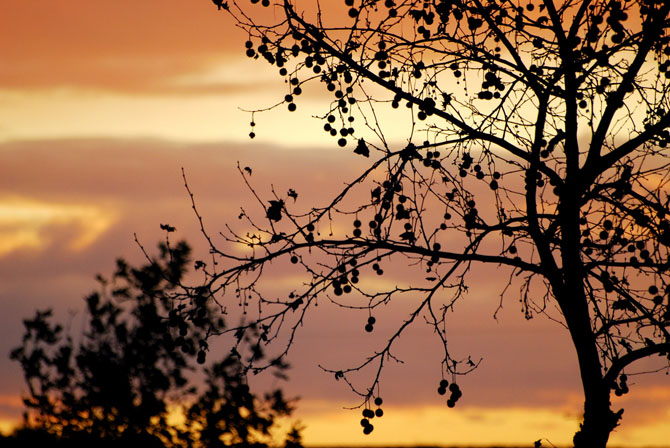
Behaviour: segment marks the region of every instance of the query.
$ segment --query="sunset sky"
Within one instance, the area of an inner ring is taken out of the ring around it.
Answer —
[[[237,172],[236,163],[253,167],[253,181],[261,194],[270,195],[271,186],[303,192],[302,200],[323,203],[364,166],[365,161],[333,144],[314,115],[324,112],[324,102],[316,91],[305,96],[294,114],[282,108],[255,117],[257,138],[249,140],[251,110],[273,105],[283,97],[286,87],[273,66],[244,57],[244,34],[208,0],[120,0],[109,2],[85,0],[2,0],[0,4],[0,428],[6,431],[21,418],[21,394],[26,392],[19,366],[7,360],[9,351],[20,343],[23,320],[39,308],[52,307],[63,322],[77,322],[85,295],[95,288],[94,275],[111,273],[117,256],[139,263],[143,259],[132,234],[152,248],[162,237],[158,224],[168,222],[199,251],[205,248],[180,175],[183,166],[209,228],[233,221],[250,196]],[[282,386],[291,395],[300,397],[297,416],[305,424],[304,442],[311,445],[458,444],[466,445],[513,444],[529,446],[539,438],[560,446],[569,443],[578,424],[582,403],[577,369],[567,330],[543,318],[525,321],[515,294],[508,294],[496,321],[493,317],[507,278],[503,273],[483,270],[454,317],[450,332],[456,351],[483,360],[479,369],[459,381],[465,395],[455,409],[448,409],[436,390],[440,377],[439,349],[426,326],[412,331],[401,342],[398,355],[406,363],[388,368],[382,381],[385,413],[371,436],[362,436],[359,412],[342,409],[359,404],[353,394],[318,367],[345,367],[362,357],[361,345],[372,350],[404,315],[389,313],[376,330],[376,339],[365,339],[363,315],[354,323],[350,314],[324,304],[303,328],[290,356],[290,381]],[[670,381],[662,374],[631,377],[631,394],[613,404],[626,407],[623,424],[612,436],[613,446],[667,446],[670,439]],[[402,141],[402,115],[388,118],[389,138]],[[259,387],[273,382],[261,377]]]

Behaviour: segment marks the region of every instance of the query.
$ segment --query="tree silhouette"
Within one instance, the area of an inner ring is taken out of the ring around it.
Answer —
[[[364,432],[371,432],[370,412],[381,370],[400,334],[422,317],[431,323],[445,350],[442,365],[445,376],[468,373],[474,362],[453,358],[448,349],[445,314],[464,298],[471,272],[482,263],[509,269],[510,284],[518,285],[526,317],[543,314],[567,327],[576,352],[584,393],[584,418],[574,438],[574,447],[606,447],[610,432],[619,424],[623,410],[612,410],[611,395],[628,393],[626,369],[648,357],[662,360],[661,369],[668,369],[670,306],[668,192],[669,169],[666,149],[670,136],[670,1],[527,0],[347,0],[341,2],[312,2],[240,0],[214,3],[248,34],[246,54],[274,65],[287,85],[287,94],[276,106],[296,111],[306,85],[322,85],[329,98],[322,117],[325,132],[357,156],[369,157],[369,166],[324,205],[300,209],[296,193],[263,198],[250,186],[264,212],[264,218],[243,210],[240,216],[248,233],[225,228],[226,243],[215,242],[203,226],[216,265],[204,266],[205,286],[215,298],[234,293],[243,303],[258,302],[261,310],[257,321],[227,331],[261,330],[256,343],[260,347],[286,331],[290,341],[316,297],[327,295],[336,303],[343,294],[354,294],[371,314],[366,331],[374,331],[373,309],[403,297],[417,306],[390,336],[387,344],[359,366],[332,372],[365,398]],[[306,282],[279,300],[263,292],[264,266],[285,257],[306,274]],[[394,288],[363,286],[362,276],[379,275],[394,263],[423,274]],[[400,146],[386,138],[384,119],[394,113],[407,119],[407,141]],[[352,382],[350,372],[372,367],[372,381],[363,388]],[[462,392],[444,379],[439,391],[452,387],[451,406]],[[252,139],[261,112],[252,114]],[[252,170],[239,170],[247,184]],[[250,247],[250,253],[240,254],[239,244]]]
[[[198,386],[196,366],[204,364],[209,350],[207,336],[224,329],[224,321],[195,291],[181,297],[176,293],[187,270],[190,248],[184,241],[173,247],[168,242],[159,246],[160,256],[143,267],[134,268],[122,260],[117,260],[117,269],[110,282],[99,276],[100,290],[86,297],[86,327],[78,342],[64,332],[63,325],[52,323],[52,311],[38,311],[33,319],[24,320],[25,332],[22,345],[12,351],[11,357],[21,363],[29,390],[24,402],[28,409],[23,428],[15,434],[17,443],[39,442],[67,446],[117,446],[121,444],[164,447],[274,446],[271,430],[276,429],[277,419],[291,415],[292,407],[278,388],[261,399],[250,391],[238,353],[233,352],[204,370],[205,390]],[[284,442],[287,447],[301,447],[298,429],[294,427]],[[182,424],[170,423],[170,413],[182,418]],[[276,364],[277,372],[281,376],[287,365]],[[196,307],[185,313],[186,302]]]

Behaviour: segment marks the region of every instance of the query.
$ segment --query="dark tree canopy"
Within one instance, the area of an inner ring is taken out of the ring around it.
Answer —
[[[182,314],[186,304],[175,302],[173,294],[182,280],[189,262],[190,248],[182,241],[175,246],[160,244],[160,256],[143,267],[134,268],[122,260],[117,260],[117,270],[110,282],[99,276],[100,289],[86,298],[86,322],[83,334],[77,338],[65,333],[62,325],[53,323],[52,311],[38,311],[33,319],[24,320],[25,332],[22,345],[11,352],[11,357],[21,363],[29,391],[24,401],[27,408],[24,425],[8,443],[65,446],[121,446],[170,447],[277,446],[276,436],[278,419],[290,416],[293,404],[284,398],[279,388],[260,398],[250,391],[238,353],[231,353],[204,369],[209,346],[206,338],[213,332],[220,332],[225,326],[220,314],[195,293],[192,297],[194,309]],[[295,428],[285,438],[285,447],[301,447],[299,431]],[[172,414],[184,421],[180,424],[169,421]],[[287,366],[278,364],[276,373],[282,375]],[[196,377],[204,373],[205,388]]]
[[[324,205],[301,204],[298,190],[266,197],[250,186],[264,212],[260,217],[248,206],[240,215],[242,230],[226,226],[223,241],[204,230],[214,262],[198,264],[205,276],[202,286],[214,301],[233,300],[260,308],[255,321],[229,330],[241,337],[257,330],[256,349],[276,339],[291,341],[303,318],[319,296],[340,304],[347,294],[358,299],[356,307],[371,312],[367,330],[374,330],[374,310],[401,299],[415,304],[414,311],[389,336],[387,343],[358,366],[332,372],[364,397],[364,432],[372,431],[369,416],[383,364],[392,360],[391,347],[411,324],[428,320],[444,348],[442,367],[445,382],[474,368],[472,360],[454,357],[448,345],[446,316],[465,295],[476,266],[488,264],[509,270],[511,288],[500,287],[510,295],[520,295],[527,318],[542,313],[566,327],[574,344],[584,391],[584,418],[574,440],[574,447],[604,448],[623,411],[612,409],[610,397],[628,393],[627,375],[639,361],[654,357],[667,372],[670,347],[670,316],[668,156],[670,117],[670,1],[568,0],[347,0],[341,1],[240,0],[215,3],[227,19],[248,33],[245,54],[273,65],[286,84],[286,96],[274,105],[298,114],[303,91],[320,87],[325,94],[322,126],[338,145],[353,153],[341,157],[368,157],[369,166]],[[279,259],[288,259],[306,280],[279,298],[267,293],[265,269]],[[392,264],[421,274],[388,289],[365,286],[364,278],[381,274]],[[403,144],[387,138],[384,130],[405,119],[408,131]],[[353,384],[350,373],[371,368],[369,385]],[[252,137],[262,130],[262,110],[252,113]],[[251,357],[249,368],[261,369],[268,365]],[[451,406],[460,398],[460,389],[452,387]],[[248,184],[251,170],[239,170]]]

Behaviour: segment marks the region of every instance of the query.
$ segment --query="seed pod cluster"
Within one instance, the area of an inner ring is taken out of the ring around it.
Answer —
[[[359,238],[357,237],[361,237],[362,233],[361,226],[362,224],[360,220],[356,219],[353,224],[354,225],[353,236]]]
[[[451,394],[449,399],[447,401],[447,405],[449,408],[453,408],[458,400],[462,397],[462,393],[459,387],[456,383],[453,383],[449,385],[449,390]]]
[[[374,430],[374,426],[370,422],[370,420],[376,417],[379,418],[383,416],[383,411],[380,406],[382,405],[383,401],[381,397],[377,397],[374,399],[374,403],[377,407],[377,409],[373,411],[372,409],[366,407],[362,412],[363,417],[360,422],[360,423],[363,428],[363,433],[366,435],[370,434]]]
[[[445,395],[446,393],[448,385],[449,387],[449,383],[447,380],[443,379],[440,382],[437,390],[439,395]]]
[[[368,317],[367,323],[365,326],[365,331],[369,333],[373,331],[374,329],[374,325],[376,322],[376,320],[374,316],[369,316],[371,317]]]
[[[621,396],[629,392],[629,389],[627,383],[627,375],[625,374],[621,374],[619,380],[619,384],[615,381],[612,387],[614,389],[616,397],[617,396]]]

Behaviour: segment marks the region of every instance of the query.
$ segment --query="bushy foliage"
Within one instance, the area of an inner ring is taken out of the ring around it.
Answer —
[[[250,391],[238,353],[231,353],[204,369],[209,351],[208,337],[225,329],[224,321],[198,291],[180,292],[180,286],[189,262],[190,247],[182,241],[176,245],[161,244],[159,257],[136,269],[119,259],[117,269],[110,282],[99,276],[100,289],[86,298],[85,329],[77,341],[65,331],[63,325],[53,322],[52,311],[38,311],[33,319],[24,320],[25,332],[22,345],[12,351],[11,357],[21,363],[29,392],[24,400],[27,410],[24,426],[12,438],[17,444],[33,440],[69,446],[117,446],[129,442],[132,446],[161,447],[271,446],[280,443],[272,439],[280,419],[290,416],[293,407],[278,388],[261,398]],[[286,439],[286,446],[300,446],[299,432],[295,426]],[[276,365],[280,374],[287,365]]]

